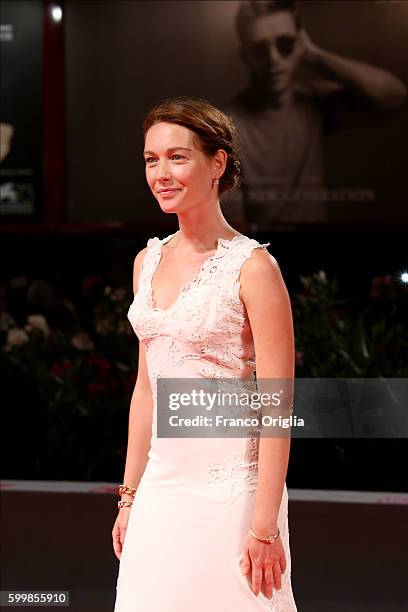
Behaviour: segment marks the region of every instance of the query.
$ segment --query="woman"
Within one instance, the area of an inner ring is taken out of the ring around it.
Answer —
[[[119,511],[112,533],[115,554],[120,559],[115,612],[249,612],[259,610],[291,612],[297,610],[291,590],[286,478],[291,437],[189,438],[168,438],[157,436],[157,383],[158,379],[190,378],[254,380],[255,358],[257,379],[294,379],[294,344],[290,300],[277,263],[262,244],[237,232],[224,218],[218,197],[238,184],[240,171],[235,129],[229,117],[203,100],[183,97],[167,100],[150,111],[144,122],[146,179],[163,212],[177,214],[180,230],[162,239],[152,237],[134,261],[134,298],[127,315],[140,341],[138,376],[130,406],[128,449]]]

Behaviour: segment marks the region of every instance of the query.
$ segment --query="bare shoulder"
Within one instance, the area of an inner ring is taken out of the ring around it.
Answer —
[[[275,257],[270,254],[265,248],[258,248],[253,249],[249,258],[243,263],[241,270],[241,285],[247,285],[261,282],[262,284],[276,281],[282,277],[279,265]]]
[[[138,289],[138,283],[140,272],[141,267],[144,259],[144,257],[148,249],[148,247],[144,247],[142,250],[137,253],[134,260],[133,271],[133,289],[134,295],[137,293]]]
[[[240,296],[245,305],[259,299],[260,295],[264,299],[270,296],[277,296],[279,292],[285,292],[286,288],[282,274],[278,263],[275,257],[270,254],[265,248],[254,248],[251,253],[251,257],[246,260],[242,266],[241,270],[240,283],[241,287],[240,292]]]
[[[258,379],[267,378],[275,378],[288,379],[293,378],[294,366],[294,329],[290,298],[278,264],[275,258],[264,249],[257,248],[252,250],[250,258],[245,261],[242,267],[243,277],[242,283],[243,293],[242,300],[246,309],[252,333],[256,358],[256,373]]]

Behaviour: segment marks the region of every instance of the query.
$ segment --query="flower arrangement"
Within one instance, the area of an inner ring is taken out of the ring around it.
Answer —
[[[337,278],[328,278],[323,270],[309,276],[300,276],[301,290],[296,294],[294,314],[296,343],[296,374],[301,377],[373,377],[406,377],[408,373],[408,331],[404,320],[407,304],[407,288],[387,275],[373,277],[368,293],[359,297],[343,297]]]
[[[100,286],[100,279],[84,279],[83,290],[90,307],[89,329],[84,329],[72,303],[64,302],[73,323],[66,327],[51,324],[43,314],[30,314],[20,326],[5,307],[0,314],[0,365],[4,373],[3,406],[10,429],[18,433],[18,442],[10,435],[3,446],[8,465],[4,478],[17,478],[119,481],[124,467],[129,404],[137,373],[137,341],[126,315],[132,296],[127,289],[106,287],[95,292],[93,287]],[[311,275],[300,277],[300,290],[293,296],[296,345],[296,377],[405,377],[408,373],[406,350],[408,344],[407,329],[403,322],[407,297],[406,288],[394,284],[390,276],[374,277],[368,292],[361,297],[343,297],[338,280],[321,271]],[[339,452],[346,452],[343,444]]]
[[[131,299],[126,289],[106,287],[101,299],[95,300],[92,309],[92,328],[89,332],[82,329],[53,329],[42,314],[29,314],[24,325],[19,326],[8,312],[0,314],[1,366],[6,375],[5,403],[9,410],[8,418],[12,421],[17,420],[17,415],[11,413],[11,405],[21,412],[21,421],[35,422],[32,434],[38,439],[33,466],[30,460],[32,477],[88,480],[113,478],[115,470],[121,465],[130,398],[136,380],[137,368],[137,341],[125,315]],[[28,402],[38,418],[33,420],[31,413],[24,417]],[[26,474],[30,471],[26,465]],[[42,426],[36,428],[37,422]]]

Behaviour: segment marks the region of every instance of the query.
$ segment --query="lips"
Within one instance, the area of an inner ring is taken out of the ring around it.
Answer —
[[[170,189],[166,189],[158,190],[159,195],[160,194],[164,194],[171,193],[181,190],[177,188],[168,188]]]

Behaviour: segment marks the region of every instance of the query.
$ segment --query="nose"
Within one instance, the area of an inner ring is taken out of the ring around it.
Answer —
[[[268,56],[269,62],[271,65],[275,65],[279,63],[281,59],[280,53],[279,52],[275,44],[271,44],[269,45],[268,46]]]
[[[163,160],[158,163],[157,170],[157,179],[160,181],[165,181],[170,179],[171,178],[171,174],[169,166],[167,162],[167,160]]]

